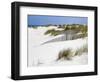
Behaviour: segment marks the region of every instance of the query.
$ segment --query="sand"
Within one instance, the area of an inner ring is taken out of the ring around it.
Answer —
[[[83,65],[88,63],[88,57],[87,53],[84,53],[80,56],[75,56],[71,59],[73,60],[62,60],[56,61],[58,57],[58,55],[61,50],[70,48],[74,50],[78,48],[87,43],[87,38],[81,39],[72,40],[64,41],[55,42],[47,43],[43,45],[41,45],[41,44],[54,38],[55,38],[55,36],[44,35],[44,34],[47,30],[53,28],[57,28],[55,27],[40,27],[36,29],[30,28],[28,28],[28,66],[52,66],[67,65]],[[59,35],[57,36],[56,37],[60,37]]]

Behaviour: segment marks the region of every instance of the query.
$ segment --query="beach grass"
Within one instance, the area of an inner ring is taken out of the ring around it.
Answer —
[[[70,49],[60,51],[58,55],[58,59],[56,60],[59,60],[63,58],[65,60],[71,60],[71,58],[75,56],[79,56],[83,54],[84,53],[88,53],[88,46],[89,45],[85,44],[84,45],[74,51],[73,50],[69,48]]]

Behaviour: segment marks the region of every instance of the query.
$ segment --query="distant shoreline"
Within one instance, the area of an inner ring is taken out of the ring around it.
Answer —
[[[53,26],[59,26],[57,27],[61,26],[64,26],[71,25],[69,26],[74,25],[88,25],[86,24],[54,24],[56,25],[50,24],[46,24],[48,25],[28,25],[28,27],[39,27],[39,26],[43,27],[46,26],[44,27]]]

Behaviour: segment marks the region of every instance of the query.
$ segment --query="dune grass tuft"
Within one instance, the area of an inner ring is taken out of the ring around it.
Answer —
[[[88,45],[86,44],[84,45],[80,48],[76,50],[75,55],[75,56],[78,55],[82,55],[82,53],[87,53],[88,51]]]
[[[88,51],[88,46],[89,45],[85,44],[84,45],[77,49],[73,51],[73,50],[69,48],[70,49],[60,51],[58,55],[57,61],[58,60],[59,60],[63,58],[63,59],[67,60],[71,60],[72,57],[82,55],[83,53],[87,53]]]
[[[58,60],[63,58],[69,60],[71,59],[72,50],[71,49],[67,49],[67,50],[60,51],[58,57],[57,61]]]

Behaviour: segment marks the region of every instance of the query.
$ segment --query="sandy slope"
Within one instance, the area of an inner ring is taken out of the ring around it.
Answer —
[[[59,35],[55,37],[56,36],[44,35],[44,34],[47,30],[55,28],[53,29],[57,29],[57,27],[55,26],[51,26],[47,27],[39,27],[37,28],[38,29],[28,28],[28,36],[29,34],[28,38],[30,42],[28,42],[33,44],[31,45],[35,47],[40,45],[45,42],[53,39],[59,37],[63,36],[64,35]],[[31,41],[32,41],[32,42],[31,43]]]
[[[43,64],[39,64],[38,66],[60,66],[58,65],[62,66],[73,65],[86,65],[88,62],[88,57],[87,53],[85,53],[80,56],[76,56],[74,57],[70,60],[61,60],[54,62],[47,63]]]
[[[39,28],[36,30],[37,29],[28,28],[28,65],[31,66],[37,66],[41,65],[39,66],[55,65],[53,66],[58,65],[74,65],[78,64],[79,65],[83,64],[87,64],[87,54],[86,54],[79,56],[74,57],[73,59],[69,61],[70,60],[64,61],[66,60],[62,60],[56,61],[58,57],[58,54],[61,50],[70,48],[74,50],[81,46],[82,46],[82,45],[87,43],[87,38],[83,39],[79,39],[66,41],[55,42],[49,43],[42,45],[40,45],[40,43],[46,40],[48,40],[54,38],[53,36],[45,35],[44,36],[44,32],[48,29],[52,28],[54,27],[46,28],[41,27]]]

